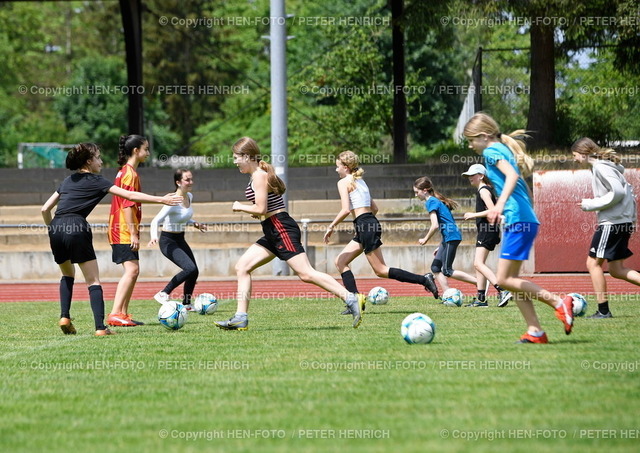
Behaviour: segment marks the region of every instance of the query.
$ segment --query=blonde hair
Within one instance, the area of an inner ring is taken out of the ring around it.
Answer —
[[[490,116],[484,113],[476,113],[466,124],[463,133],[466,138],[476,137],[482,134],[485,134],[492,138],[494,138],[508,147],[515,157],[519,170],[523,177],[527,177],[531,175],[533,171],[534,163],[533,159],[526,153],[526,146],[524,141],[514,138],[518,136],[527,136],[525,130],[521,129],[514,131],[509,134],[505,134],[501,133],[497,122]]]
[[[348,187],[349,191],[355,190],[356,186],[356,180],[361,179],[364,173],[364,169],[359,166],[359,160],[357,155],[353,151],[347,150],[339,154],[337,160],[341,162],[345,166],[348,168],[351,176],[352,177]]]
[[[426,176],[416,179],[413,186],[420,190],[426,190],[430,195],[435,197],[444,203],[450,210],[454,210],[458,207],[458,203],[454,200],[446,197],[438,192],[434,189],[433,184],[430,178]]]
[[[268,183],[268,192],[280,195],[284,194],[286,190],[286,186],[283,180],[276,175],[274,167],[262,159],[259,148],[255,140],[248,137],[242,137],[232,146],[233,154],[244,155],[248,156],[250,160],[257,161],[259,168],[266,172],[268,175],[267,185]]]
[[[620,163],[621,159],[614,149],[606,148],[600,148],[594,141],[587,137],[584,137],[577,140],[571,147],[571,152],[576,152],[580,154],[599,159],[606,160],[616,163]]]

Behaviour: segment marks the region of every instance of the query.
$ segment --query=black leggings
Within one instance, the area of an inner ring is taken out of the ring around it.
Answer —
[[[175,233],[161,232],[159,240],[159,246],[162,254],[183,270],[175,275],[165,287],[164,292],[170,294],[177,287],[184,282],[184,289],[183,302],[187,304],[191,303],[192,295],[199,275],[199,271],[192,251],[185,239],[185,233]]]

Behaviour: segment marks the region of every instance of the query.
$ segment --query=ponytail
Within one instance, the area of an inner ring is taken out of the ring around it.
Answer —
[[[587,137],[584,137],[577,140],[571,147],[571,152],[575,152],[592,157],[597,159],[606,160],[616,163],[620,163],[621,159],[615,150],[608,148],[600,148],[594,141]]]
[[[266,172],[268,176],[267,182],[268,188],[268,192],[271,192],[280,195],[284,194],[286,190],[286,186],[283,180],[275,174],[275,170],[272,165],[263,160],[258,160],[258,164],[259,168]]]
[[[459,207],[458,203],[454,200],[445,196],[438,192],[434,189],[433,184],[430,178],[426,176],[416,179],[413,187],[422,190],[426,190],[430,195],[435,197],[441,201],[452,211]]]
[[[533,173],[534,161],[526,152],[526,144],[521,140],[514,137],[527,137],[525,130],[517,130],[507,134],[499,134],[498,140],[510,149],[514,156],[518,167],[522,176],[525,178],[529,176]]]

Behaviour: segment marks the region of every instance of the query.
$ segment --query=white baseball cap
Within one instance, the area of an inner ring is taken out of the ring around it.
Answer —
[[[486,168],[481,164],[472,164],[466,172],[462,173],[463,176],[472,176],[478,174],[486,175]]]

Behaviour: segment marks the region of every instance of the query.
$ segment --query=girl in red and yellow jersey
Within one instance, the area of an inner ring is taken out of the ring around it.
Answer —
[[[143,323],[134,321],[128,311],[129,302],[139,273],[139,250],[140,246],[139,227],[142,217],[141,204],[114,195],[112,199],[109,221],[108,237],[112,248],[112,259],[114,263],[123,265],[124,271],[123,275],[117,286],[113,307],[107,319],[107,324],[113,326],[135,326]],[[149,157],[149,147],[147,139],[138,135],[124,135],[120,137],[118,162],[121,167],[117,174],[114,185],[130,191],[140,191],[141,187],[137,169],[138,165]]]

